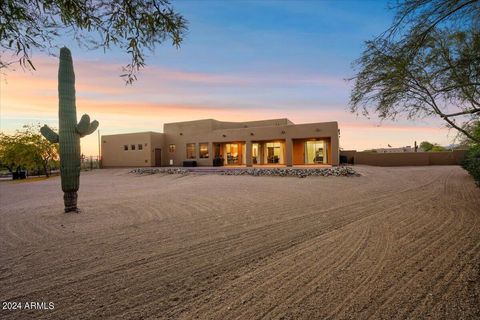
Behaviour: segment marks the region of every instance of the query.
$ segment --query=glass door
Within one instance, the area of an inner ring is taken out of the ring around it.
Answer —
[[[228,165],[236,165],[240,164],[239,153],[239,144],[235,143],[227,143],[226,145],[225,143],[226,163]]]
[[[326,145],[324,141],[323,141],[309,141],[305,142],[305,164],[327,164]]]

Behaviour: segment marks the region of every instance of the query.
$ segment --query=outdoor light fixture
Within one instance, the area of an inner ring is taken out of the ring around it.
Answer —
[[[254,133],[252,132],[249,134],[252,136],[254,136]]]
[[[221,134],[223,135],[221,136],[225,138],[227,136],[225,134]]]

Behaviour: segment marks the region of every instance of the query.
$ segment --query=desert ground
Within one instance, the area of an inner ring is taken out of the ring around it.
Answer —
[[[205,175],[134,175],[127,169],[111,169],[82,173],[79,197],[80,214],[64,214],[59,177],[33,182],[0,182],[0,302],[52,302],[55,308],[46,310],[0,310],[0,319],[261,319],[480,319],[480,191],[464,170],[456,166],[391,168],[357,167],[361,177],[265,177]]]

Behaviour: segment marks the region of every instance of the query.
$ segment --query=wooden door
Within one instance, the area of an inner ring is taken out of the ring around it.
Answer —
[[[161,150],[160,148],[156,148],[155,151],[155,167],[160,167],[161,165]]]

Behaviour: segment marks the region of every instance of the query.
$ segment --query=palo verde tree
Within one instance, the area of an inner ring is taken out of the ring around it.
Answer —
[[[13,134],[0,133],[0,167],[5,168],[11,173],[24,169],[32,170],[42,168],[48,178],[50,168],[58,159],[58,146],[48,141],[40,135],[40,125],[24,125],[22,130],[18,130]]]
[[[465,129],[471,123],[480,118],[480,0],[402,0],[395,8],[397,12],[393,25],[385,33],[374,39],[366,42],[366,47],[360,58],[355,63],[358,71],[354,79],[354,85],[350,99],[350,111],[367,115],[373,110],[381,119],[395,119],[400,113],[411,119],[426,116],[436,116],[442,118],[448,127],[453,128],[472,140],[478,139]]]
[[[41,168],[47,177],[49,177],[50,173],[51,166],[57,163],[59,156],[59,146],[56,144],[49,141],[43,137],[40,131],[41,129],[40,125],[25,125],[23,130],[21,132],[24,136],[29,145],[33,145],[33,151],[31,155],[33,163],[35,166],[35,168]]]
[[[132,83],[136,78],[137,71],[145,66],[145,53],[154,49],[157,44],[169,41],[176,47],[180,45],[187,29],[187,23],[183,16],[176,12],[170,4],[169,0],[81,0],[75,1],[53,0],[5,0],[0,2],[0,69],[19,64],[23,67],[35,69],[31,57],[33,49],[47,52],[56,51],[62,41],[60,36],[73,38],[81,45],[91,49],[108,49],[113,46],[124,50],[130,57],[130,62],[123,67],[124,71],[122,75],[127,83]]]

